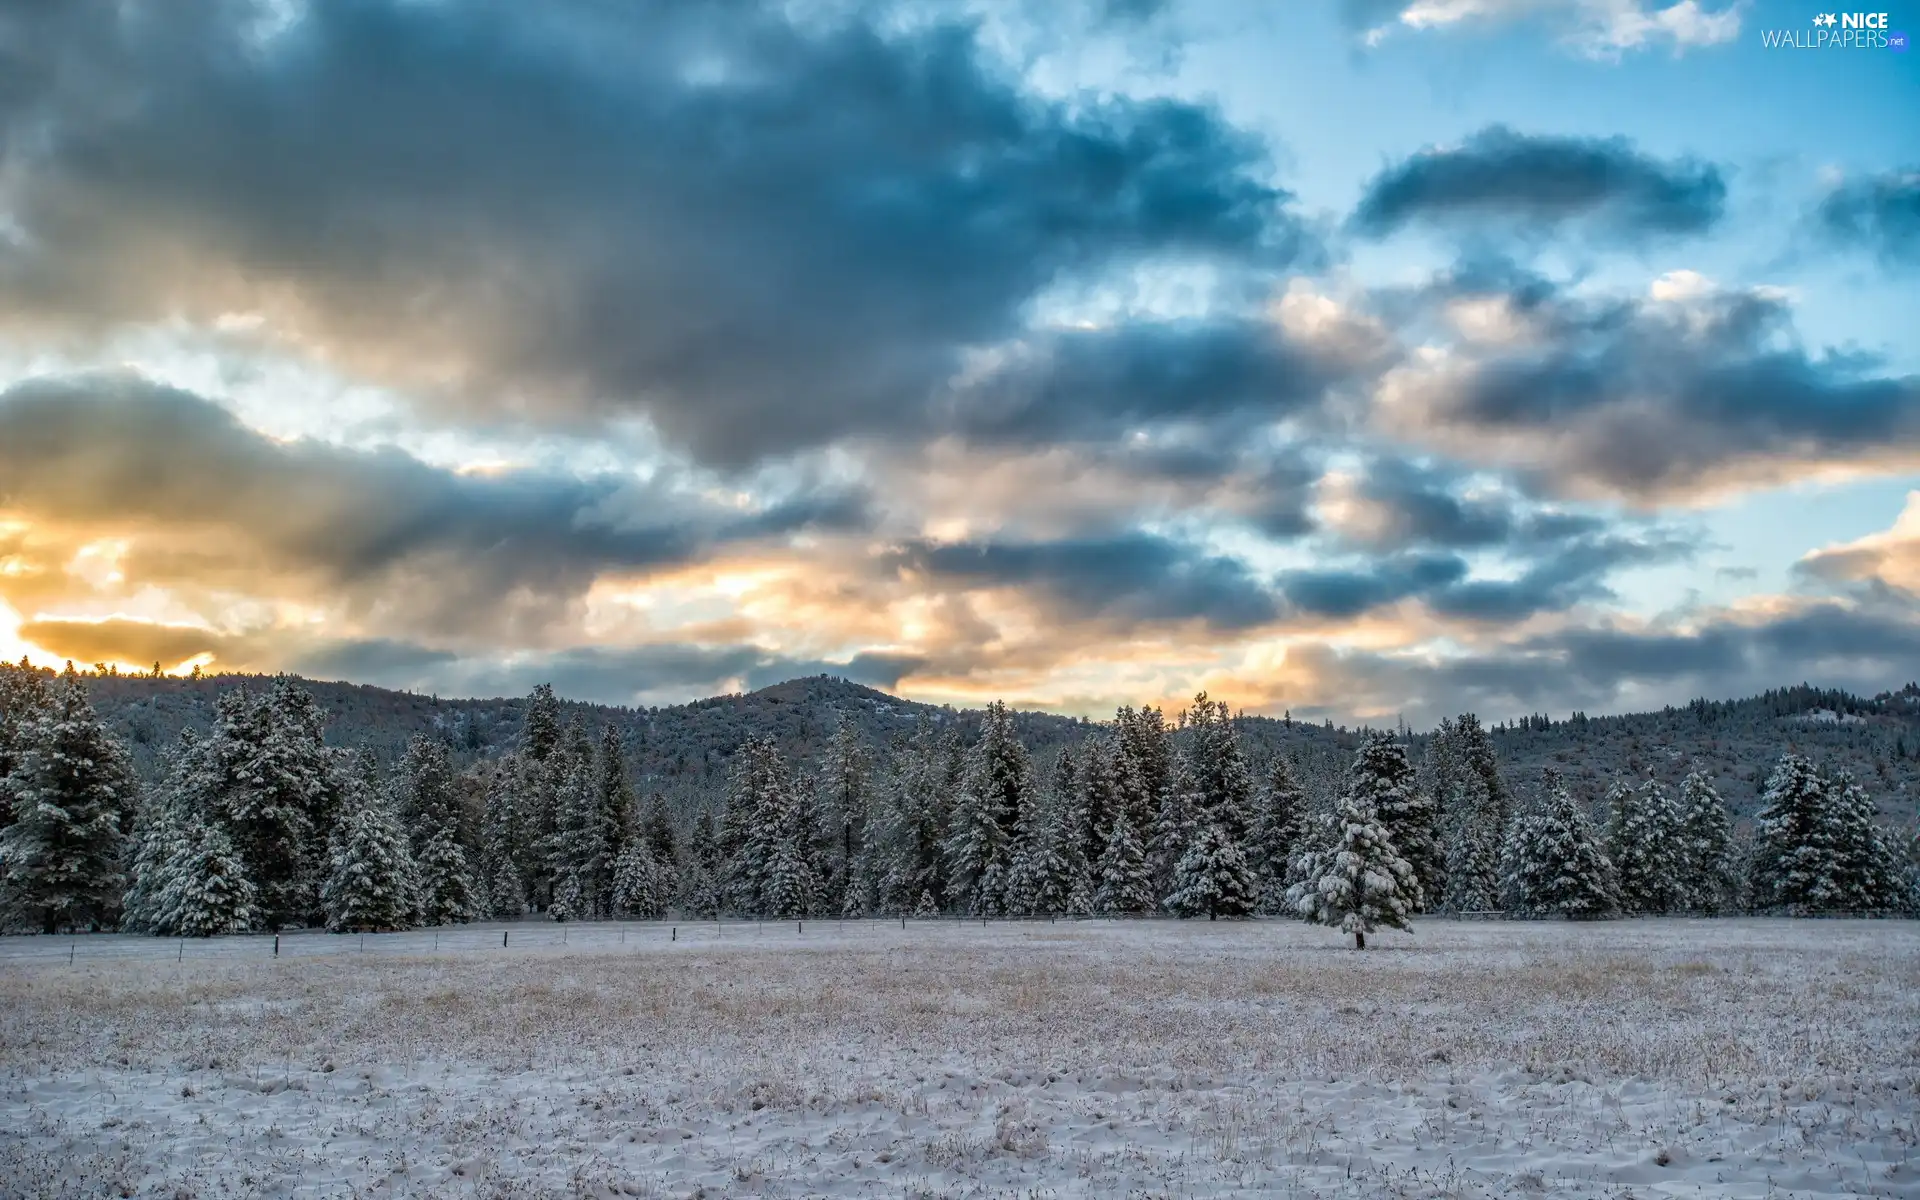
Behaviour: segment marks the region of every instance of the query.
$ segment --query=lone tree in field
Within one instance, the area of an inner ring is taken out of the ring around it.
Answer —
[[[1549,770],[1543,783],[1546,796],[1540,808],[1514,822],[1504,850],[1504,879],[1510,905],[1515,911],[1531,915],[1557,914],[1572,918],[1601,918],[1619,909],[1613,867],[1587,817],[1554,772]]]
[[[1424,898],[1414,869],[1399,853],[1373,808],[1369,792],[1350,787],[1332,815],[1332,826],[1322,845],[1301,855],[1299,879],[1287,893],[1296,910],[1309,922],[1337,927],[1354,935],[1356,949],[1365,949],[1365,935],[1380,926],[1412,931],[1407,918],[1421,907]]]
[[[1399,853],[1415,871],[1423,895],[1435,892],[1445,873],[1445,858],[1439,835],[1438,812],[1431,798],[1419,787],[1404,745],[1389,731],[1375,731],[1367,737],[1349,771],[1348,790],[1364,792]]]

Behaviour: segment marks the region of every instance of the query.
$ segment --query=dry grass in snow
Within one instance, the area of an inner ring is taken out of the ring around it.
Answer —
[[[1278,1196],[1920,1196],[1920,926],[1910,922],[1646,921],[1570,925],[1425,923],[1360,954],[1330,930],[1264,923],[885,924],[736,927],[634,927],[624,943],[581,928],[569,945],[499,950],[497,931],[450,935],[437,955],[427,933],[372,940],[357,954],[350,939],[290,940],[285,957],[265,958],[259,938],[203,945],[90,939],[70,967],[37,938],[0,946],[0,1187],[5,1195]]]

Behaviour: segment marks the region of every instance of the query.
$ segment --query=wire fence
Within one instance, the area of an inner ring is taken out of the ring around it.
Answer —
[[[89,933],[0,937],[0,969],[91,963],[116,960],[195,962],[322,958],[345,954],[412,956],[444,954],[480,954],[706,948],[829,939],[875,940],[885,933],[973,926],[1103,925],[1178,924],[1180,919],[1167,914],[1049,915],[1014,917],[944,916],[780,919],[672,917],[650,921],[553,922],[539,917],[383,933],[331,933],[319,930],[240,934],[206,938],[158,938],[126,933]],[[1680,912],[1612,919],[1792,919],[1914,919],[1915,913],[1891,910],[1820,911],[1772,910],[1760,912]],[[1569,918],[1495,911],[1450,911],[1419,915],[1418,921],[1563,921]],[[1294,919],[1277,915],[1254,920],[1292,924]]]

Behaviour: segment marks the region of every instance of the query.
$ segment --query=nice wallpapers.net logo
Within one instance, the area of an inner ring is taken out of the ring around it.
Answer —
[[[1763,45],[1770,48],[1829,50],[1836,49],[1880,49],[1904,52],[1909,47],[1909,38],[1905,32],[1890,29],[1886,12],[1819,12],[1814,14],[1808,28],[1761,30]]]

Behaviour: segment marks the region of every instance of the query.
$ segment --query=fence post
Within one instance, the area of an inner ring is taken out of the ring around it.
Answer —
[[[563,923],[563,945],[567,944],[569,931],[568,926]]]
[[[70,939],[70,944],[69,965],[74,964],[75,953],[77,946],[77,939]]]
[[[670,941],[677,942],[677,926],[673,926]]]
[[[502,945],[504,949],[508,943],[508,937],[509,931],[503,929],[502,934]]]
[[[364,952],[364,941],[365,933],[363,929],[358,936],[358,950]]]
[[[440,933],[436,930],[434,937],[434,950],[437,954]]]
[[[803,934],[804,930],[804,925],[803,921],[796,921],[797,931],[796,929],[797,934]]]
[[[184,937],[179,942],[177,957],[177,962],[183,962],[184,950]]]
[[[273,949],[273,956],[278,957],[280,953],[280,935],[276,933],[274,936]]]

